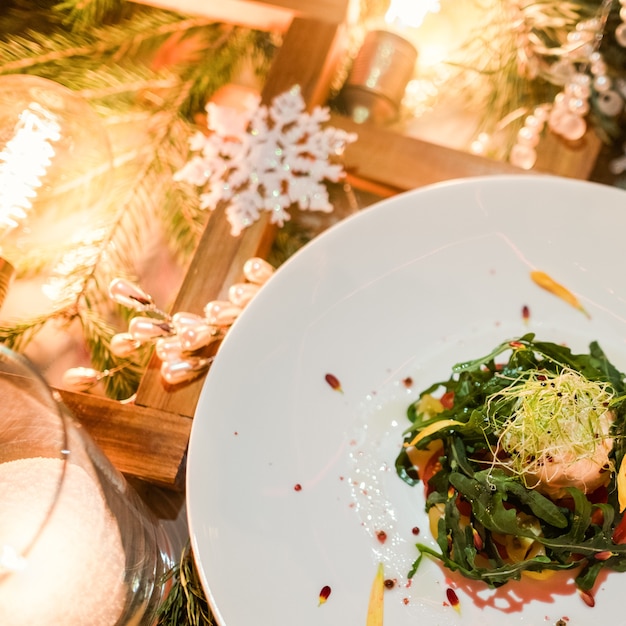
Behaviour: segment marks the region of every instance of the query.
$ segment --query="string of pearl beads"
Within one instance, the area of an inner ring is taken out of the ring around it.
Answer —
[[[256,257],[246,260],[243,269],[245,282],[236,283],[229,288],[227,300],[214,300],[204,306],[203,315],[182,311],[171,315],[157,308],[152,297],[137,285],[123,278],[116,278],[109,284],[109,297],[115,302],[141,314],[130,319],[127,331],[116,334],[111,338],[110,351],[118,358],[127,359],[146,346],[153,346],[161,364],[160,373],[166,383],[174,385],[189,381],[208,371],[215,357],[206,355],[207,349],[213,344],[222,340],[239,315],[273,274],[275,270],[266,260]],[[63,385],[74,390],[87,391],[104,378],[113,375],[125,366],[121,365],[113,369],[101,371],[85,367],[70,368],[63,375]]]

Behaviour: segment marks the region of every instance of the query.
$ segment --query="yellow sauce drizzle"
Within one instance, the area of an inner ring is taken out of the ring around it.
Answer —
[[[568,289],[556,281],[545,272],[534,270],[530,274],[532,280],[540,287],[558,297],[580,311],[588,317],[590,317],[588,313],[583,307],[576,296]]]
[[[380,562],[371,588],[366,622],[366,626],[383,626],[384,606],[384,568],[382,563]]]

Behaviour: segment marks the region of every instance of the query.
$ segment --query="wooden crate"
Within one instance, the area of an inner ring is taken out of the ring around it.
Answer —
[[[117,467],[126,474],[166,487],[182,488],[187,448],[196,405],[204,380],[200,378],[188,384],[167,388],[160,375],[158,358],[154,357],[140,385],[134,404],[124,404],[82,393],[60,390],[62,398]],[[262,95],[265,102],[298,83],[308,107],[327,102],[331,83],[346,45],[346,28],[352,12],[350,0],[282,0],[275,2],[258,2],[250,0],[223,0],[220,4],[202,0],[144,0],[150,4],[209,15],[217,20],[244,23],[259,29],[276,29],[283,33],[283,43],[267,78]],[[521,172],[510,165],[438,146],[370,125],[358,125],[342,116],[333,116],[331,125],[358,133],[358,140],[349,146],[345,156],[345,166],[352,186],[383,196],[441,181],[462,177]],[[206,301],[225,298],[230,285],[241,280],[244,261],[253,256],[266,256],[275,234],[267,219],[261,219],[237,238],[231,237],[223,207],[212,212],[172,309],[201,313]],[[543,172],[588,179],[599,150],[599,140],[589,133],[582,142],[569,146],[555,139],[542,149],[537,169]]]

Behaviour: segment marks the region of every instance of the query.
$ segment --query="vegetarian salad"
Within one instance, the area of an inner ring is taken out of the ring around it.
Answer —
[[[622,463],[626,447],[626,387],[624,375],[611,364],[596,341],[591,344],[589,354],[573,354],[569,348],[553,343],[536,341],[533,333],[504,343],[482,358],[454,365],[450,379],[432,385],[407,409],[410,425],[395,466],[400,477],[410,485],[424,484],[431,530],[439,548],[417,543],[418,555],[408,576],[412,577],[424,555],[439,560],[449,569],[496,587],[521,577],[546,578],[558,570],[572,570],[578,588],[593,602],[592,588],[602,569],[626,571],[626,463]]]

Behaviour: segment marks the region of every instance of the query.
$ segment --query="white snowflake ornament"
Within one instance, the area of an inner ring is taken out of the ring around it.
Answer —
[[[358,139],[356,134],[321,125],[330,119],[329,109],[318,106],[308,113],[298,85],[276,97],[268,107],[256,100],[243,111],[211,103],[207,105],[209,134],[196,133],[190,140],[191,158],[174,176],[174,181],[184,181],[200,188],[200,204],[202,208],[214,209],[220,201],[226,203],[226,215],[231,227],[231,235],[237,236],[260,217],[262,212],[270,213],[270,222],[281,226],[290,219],[289,207],[295,205],[304,210],[331,212],[332,208],[324,181],[338,182],[344,175],[343,167],[329,160],[342,154],[346,146]]]

